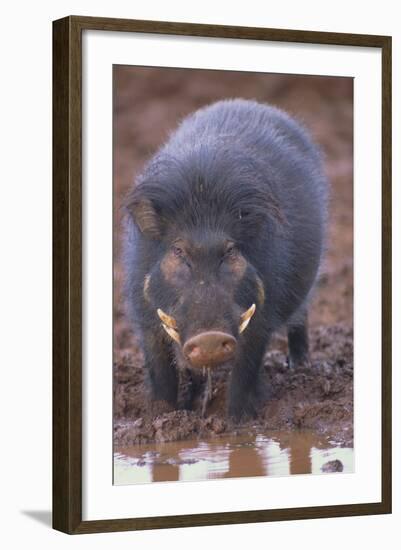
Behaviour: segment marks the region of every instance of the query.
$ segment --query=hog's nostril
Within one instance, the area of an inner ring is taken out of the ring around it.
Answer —
[[[199,347],[195,346],[193,346],[187,353],[189,357],[194,358],[198,357],[200,355],[201,351]]]
[[[209,331],[197,335],[189,339],[184,345],[183,350],[185,355],[194,367],[215,366],[223,363],[229,360],[233,357],[236,347],[236,341],[234,337],[225,333],[217,331]]]
[[[222,348],[223,346],[224,351],[229,352],[231,352],[233,348],[232,343],[226,341],[222,343]]]

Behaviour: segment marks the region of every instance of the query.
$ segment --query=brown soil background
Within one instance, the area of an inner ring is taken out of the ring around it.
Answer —
[[[268,397],[257,418],[245,426],[246,430],[311,429],[329,434],[340,445],[353,445],[353,126],[353,81],[349,78],[302,76],[217,71],[116,66],[114,70],[113,138],[114,152],[114,442],[119,445],[211,437],[234,432],[238,429],[227,422],[225,414],[225,390],[229,373],[224,367],[213,373],[213,397],[203,419],[200,413],[200,401],[193,411],[180,410],[157,415],[152,413],[147,402],[142,356],[137,339],[125,317],[121,293],[123,274],[120,258],[121,238],[121,202],[146,161],[168,137],[180,120],[195,109],[223,98],[241,97],[269,103],[282,108],[303,122],[323,151],[331,195],[327,249],[310,311],[310,333],[312,368],[290,372],[286,364],[287,345],[284,331],[277,334],[266,353],[262,374]],[[186,376],[182,376],[180,393],[185,393]]]

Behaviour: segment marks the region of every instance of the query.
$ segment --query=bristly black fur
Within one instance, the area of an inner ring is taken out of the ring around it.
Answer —
[[[147,164],[125,202],[127,235],[125,245],[126,293],[130,314],[144,334],[145,353],[153,382],[153,398],[168,400],[175,405],[175,390],[167,396],[161,388],[164,370],[160,365],[161,355],[169,365],[171,343],[161,333],[154,353],[146,343],[148,330],[158,335],[159,323],[154,309],[160,307],[174,313],[185,334],[210,326],[224,326],[234,334],[238,313],[258,299],[258,280],[263,283],[264,301],[258,304],[257,313],[239,342],[238,358],[232,370],[229,410],[236,418],[252,411],[252,395],[256,394],[257,374],[270,334],[284,323],[293,327],[289,334],[295,334],[290,350],[297,356],[297,343],[301,334],[305,335],[299,345],[305,348],[307,302],[317,274],[322,255],[327,211],[327,185],[319,152],[304,128],[281,110],[251,101],[237,99],[222,101],[199,110],[185,119],[167,142]],[[178,238],[186,241],[195,255],[190,276],[186,273],[181,287],[167,283],[160,270],[162,260]],[[235,285],[221,266],[219,251],[228,240],[234,242],[238,252],[246,262],[246,271]],[[143,297],[145,276],[151,281],[147,298]],[[196,285],[202,279],[208,283],[201,293]],[[295,320],[300,319],[301,329],[297,331]],[[159,362],[155,367],[155,352]]]

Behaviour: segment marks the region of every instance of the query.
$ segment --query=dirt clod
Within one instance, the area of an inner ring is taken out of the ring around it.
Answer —
[[[325,473],[336,472],[342,472],[344,468],[343,464],[340,460],[336,459],[336,460],[329,461],[324,464],[321,468],[321,471]]]

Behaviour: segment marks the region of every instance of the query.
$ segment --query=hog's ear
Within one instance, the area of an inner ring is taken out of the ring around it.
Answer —
[[[131,216],[141,232],[148,237],[157,239],[160,235],[161,228],[159,223],[161,222],[154,206],[150,200],[146,198],[136,197],[135,196],[126,202],[126,209]]]

